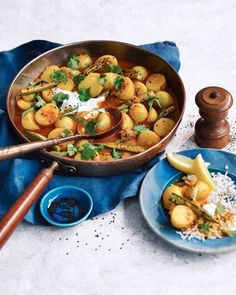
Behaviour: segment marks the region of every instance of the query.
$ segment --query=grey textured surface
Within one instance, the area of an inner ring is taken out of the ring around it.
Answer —
[[[189,294],[236,294],[235,267],[236,253],[217,255],[193,255],[174,249],[158,239],[148,228],[141,215],[138,200],[127,200],[111,213],[101,216],[97,219],[85,222],[80,226],[64,230],[52,228],[37,227],[22,223],[0,253],[0,295],[76,294],[89,295],[111,294],[115,295],[152,294]],[[236,2],[232,0],[225,1],[217,0],[147,1],[102,0],[88,1],[83,0],[51,1],[19,1],[0,1],[0,50],[6,50],[33,39],[45,39],[62,43],[91,39],[106,39],[119,40],[136,44],[167,40],[174,40],[180,48],[182,65],[180,72],[186,87],[188,103],[185,118],[172,146],[178,146],[186,135],[185,130],[191,131],[190,122],[197,111],[193,100],[197,90],[209,85],[217,85],[226,88],[234,95],[236,91],[235,75],[236,65]],[[235,124],[235,105],[230,114],[231,122]]]

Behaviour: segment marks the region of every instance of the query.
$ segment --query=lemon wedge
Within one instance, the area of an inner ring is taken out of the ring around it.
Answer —
[[[206,164],[203,159],[201,154],[197,154],[199,155],[193,160],[193,169],[192,173],[196,175],[199,180],[203,181],[209,185],[213,191],[216,189],[215,183],[212,180],[212,178],[210,172],[209,172]]]
[[[168,161],[171,165],[172,166],[178,170],[179,170],[187,174],[192,173],[193,169],[193,164],[194,160],[188,157],[181,155],[170,152],[167,152],[166,156]]]

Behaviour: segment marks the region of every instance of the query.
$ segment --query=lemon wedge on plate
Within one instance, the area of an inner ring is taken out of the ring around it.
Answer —
[[[198,180],[204,181],[206,183],[210,186],[212,190],[213,190],[217,189],[208,170],[209,163],[204,162],[203,158],[202,158],[201,154],[197,154],[199,155],[194,159],[181,155],[170,152],[167,152],[166,157],[167,155],[167,159],[171,166],[172,166],[178,170],[187,174],[194,174],[197,176]]]

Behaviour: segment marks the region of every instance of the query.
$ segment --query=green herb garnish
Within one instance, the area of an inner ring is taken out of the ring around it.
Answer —
[[[140,124],[140,125],[133,126],[135,127],[133,129],[139,134],[143,132],[144,131],[149,130],[149,128],[145,125]]]
[[[35,101],[31,108],[30,108],[22,113],[22,116],[24,116],[28,113],[32,111],[37,110],[44,106],[46,103],[41,97],[39,94],[35,94],[34,97]]]
[[[67,64],[67,66],[73,70],[78,70],[79,68],[79,61],[77,56],[75,55],[73,55],[69,60]]]
[[[60,137],[62,138],[67,137],[73,134],[72,133],[70,130],[66,129],[65,130],[61,132]]]
[[[112,157],[115,159],[120,159],[121,158],[123,153],[116,150],[116,148],[112,148]]]
[[[59,93],[54,94],[52,101],[54,103],[59,107],[61,106],[64,100],[68,100],[69,99],[69,95],[62,92],[57,92]]]
[[[103,145],[99,145],[97,146],[93,144],[89,143],[86,143],[82,145],[81,158],[83,160],[94,160],[95,156],[96,158],[97,152],[98,152],[104,149],[104,147]]]
[[[115,66],[109,65],[108,64],[105,68],[105,71],[109,72],[118,73],[116,74],[121,74],[122,72],[122,70],[120,66],[118,65],[113,65]]]
[[[124,78],[122,77],[116,77],[114,80],[114,86],[116,91],[120,90],[122,86],[122,85],[124,82]]]
[[[81,88],[78,92],[80,101],[87,101],[92,97],[90,92],[90,88]]]
[[[53,72],[50,77],[51,77],[52,80],[57,83],[65,83],[67,81],[67,77],[65,72],[60,70]]]
[[[102,85],[107,81],[106,76],[105,74],[101,74],[98,79],[100,84]]]
[[[78,151],[78,147],[72,144],[68,144],[67,149],[67,154],[70,156],[74,156]]]
[[[73,77],[73,80],[76,85],[80,85],[78,84],[85,79],[85,76],[83,74],[79,74],[79,75]]]
[[[83,124],[85,129],[85,132],[89,134],[90,135],[95,135],[96,133],[96,128],[98,124],[98,120],[96,119],[92,119],[92,120]]]
[[[207,223],[202,223],[204,224],[199,224],[198,227],[199,231],[203,233],[208,234],[209,232],[209,224]]]
[[[216,212],[217,215],[223,215],[221,214],[225,213],[226,209],[224,205],[219,202],[217,203]]]
[[[154,103],[155,101],[160,109],[161,107],[162,109],[162,106],[159,98],[154,97],[156,96],[152,96],[149,98],[148,105],[151,109],[152,108]]]

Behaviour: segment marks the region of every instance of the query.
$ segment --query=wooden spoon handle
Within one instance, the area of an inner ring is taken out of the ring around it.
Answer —
[[[31,207],[39,197],[41,193],[47,185],[52,178],[54,170],[59,166],[57,162],[53,162],[49,168],[43,169],[41,170],[34,180],[30,183],[26,189],[20,196],[8,211],[3,216],[0,221],[0,248],[2,247],[13,232],[16,227],[20,223]]]

